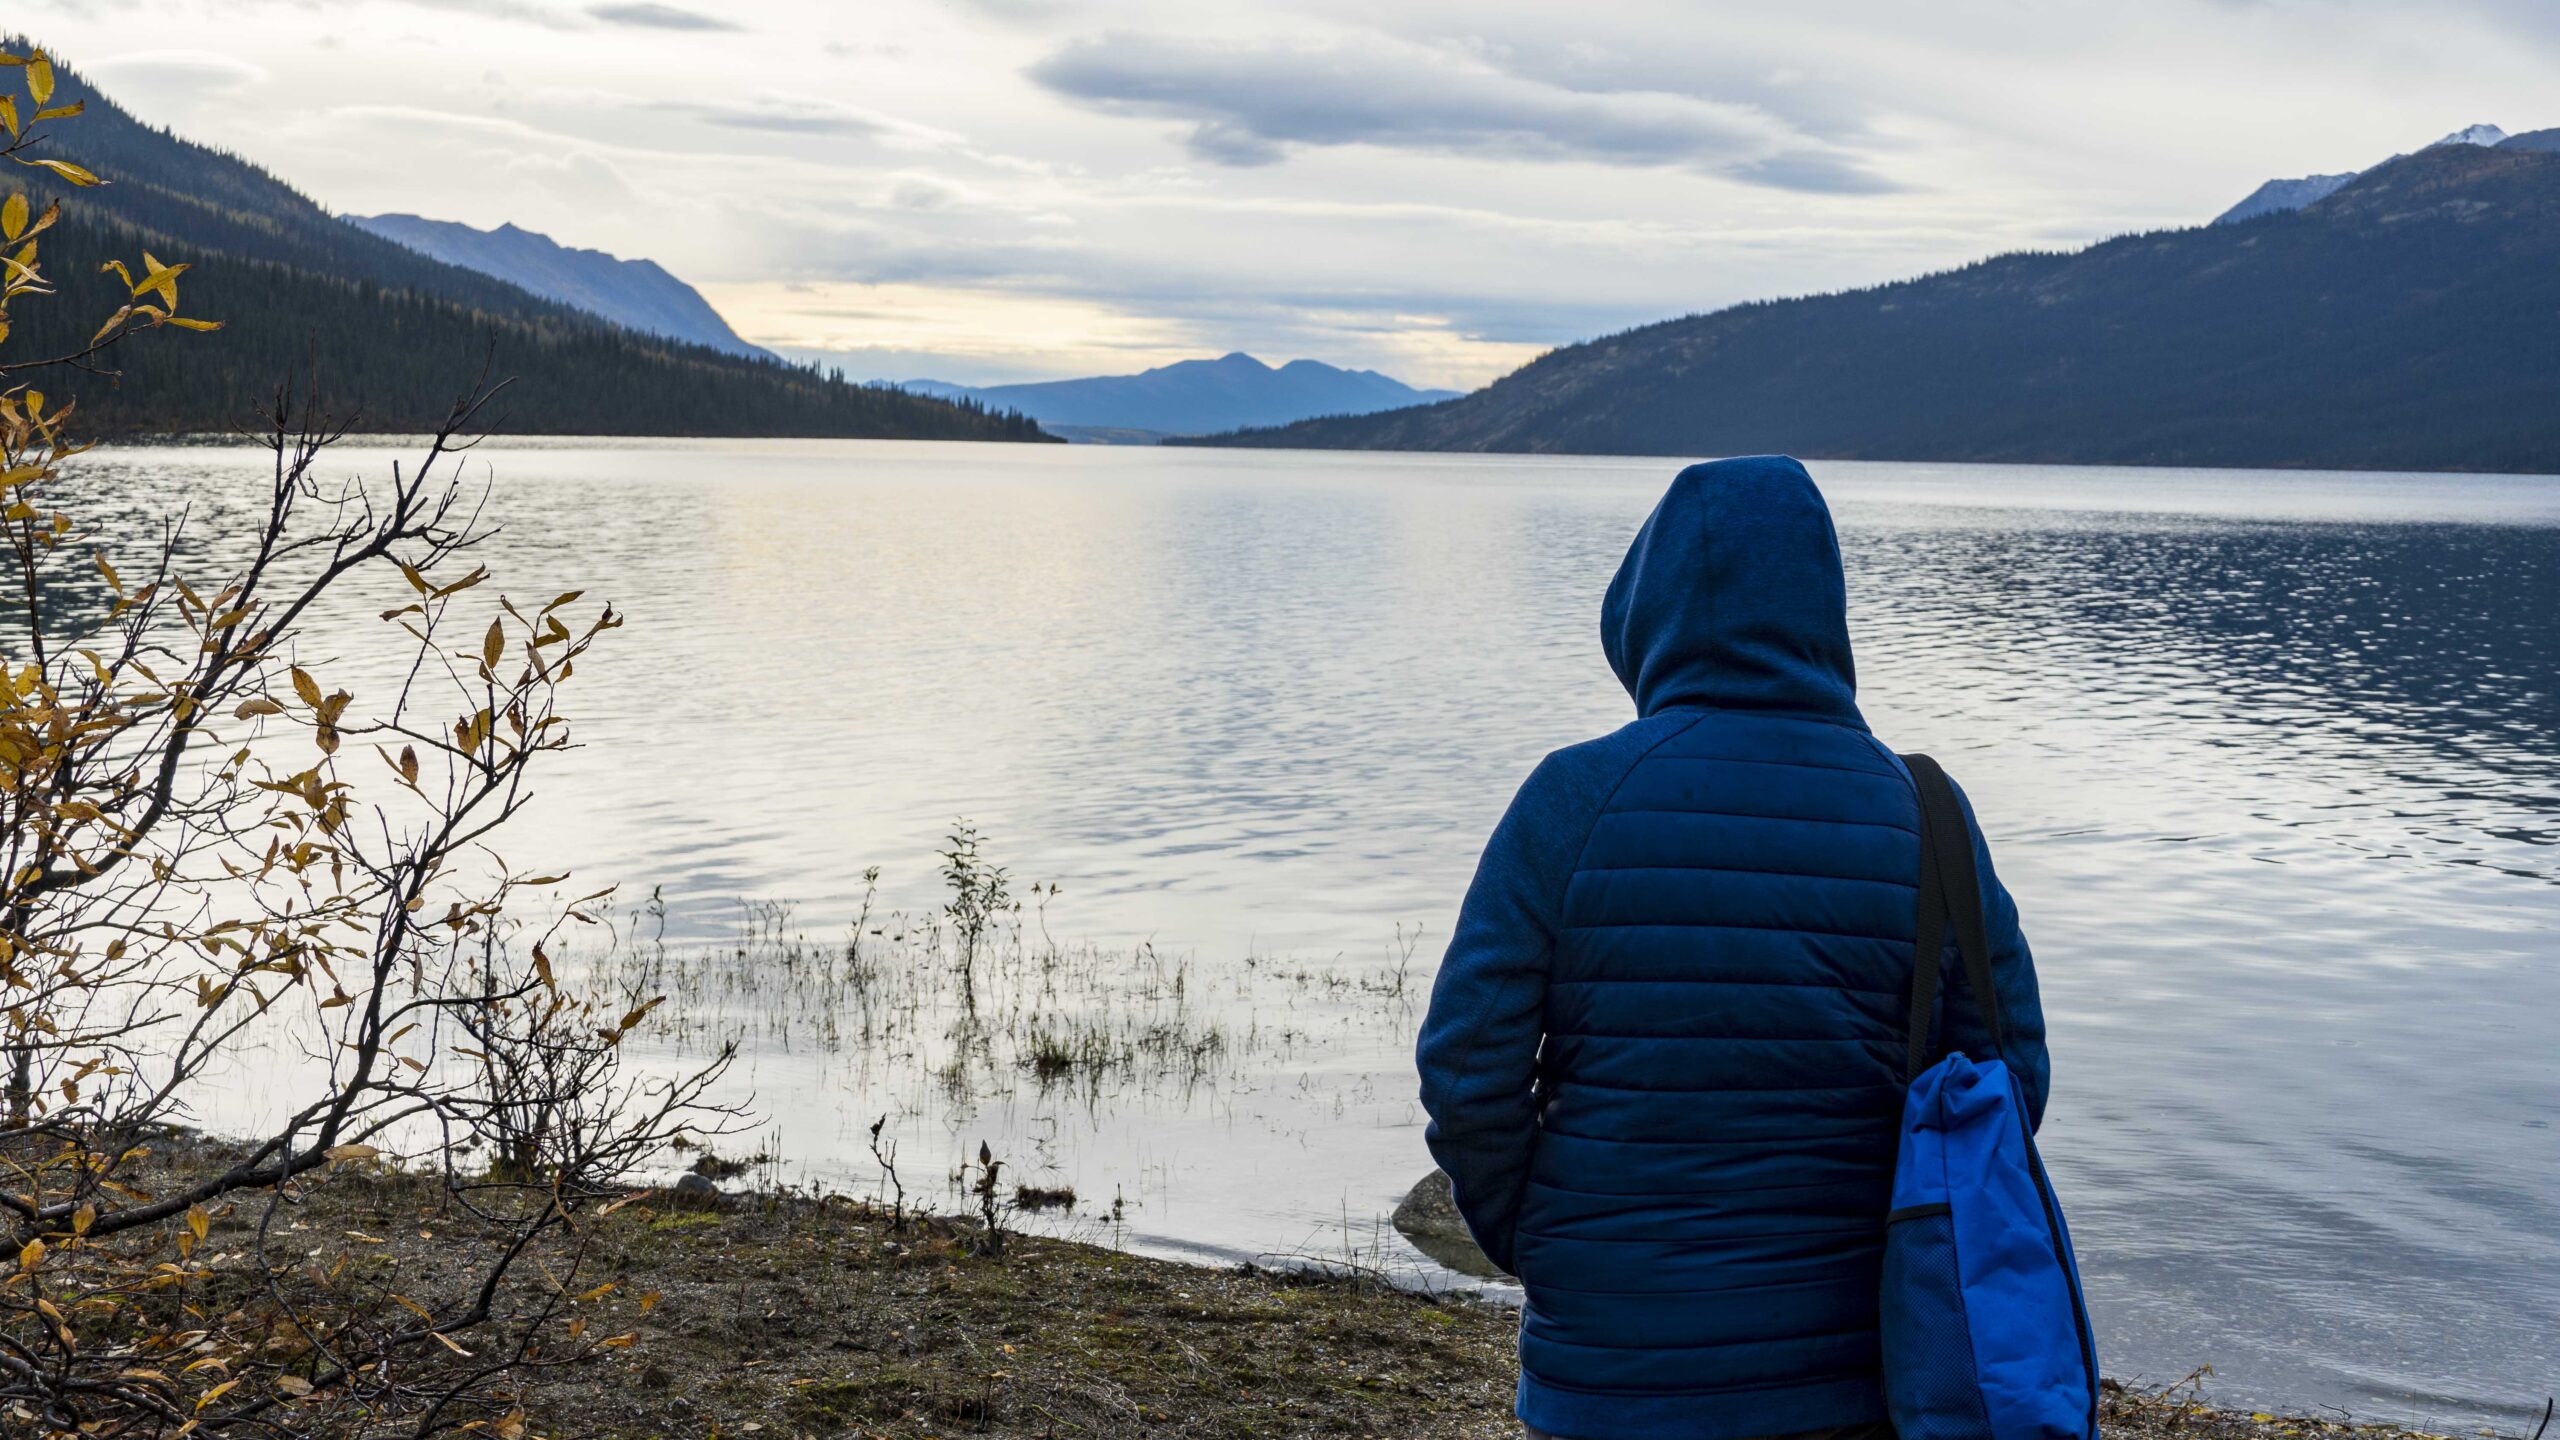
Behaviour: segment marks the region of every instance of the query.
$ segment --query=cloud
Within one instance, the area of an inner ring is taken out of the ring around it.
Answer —
[[[120,97],[185,102],[235,93],[269,79],[269,71],[244,59],[204,51],[171,49],[131,52],[108,56],[81,66],[90,79],[113,88]]]
[[[1273,165],[1296,147],[1367,145],[1426,152],[1686,168],[1777,188],[1866,193],[1898,188],[1756,107],[1666,91],[1577,89],[1502,69],[1482,55],[1374,37],[1354,44],[1224,43],[1117,35],[1072,42],[1030,68],[1031,78],[1057,95],[1108,113],[1160,117],[1192,123],[1184,143],[1202,160],[1225,166]]]
[[[609,24],[649,29],[684,31],[741,31],[744,27],[725,19],[647,0],[617,0],[617,3],[590,5],[587,15]]]
[[[585,150],[559,154],[523,154],[505,162],[502,168],[509,176],[538,185],[550,196],[589,205],[619,205],[636,203],[640,198],[625,176],[609,160]]]
[[[799,96],[764,94],[741,101],[654,101],[647,108],[682,115],[722,128],[783,135],[894,140],[909,146],[945,146],[959,143],[958,135],[837,101]]]

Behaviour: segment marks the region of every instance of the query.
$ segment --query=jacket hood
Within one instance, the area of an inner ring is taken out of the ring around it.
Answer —
[[[1603,648],[1643,716],[1674,707],[1707,707],[1797,714],[1863,725],[1855,704],[1855,674],[1846,621],[1844,576],[1835,532],[1825,501],[1804,468],[1791,457],[1763,456],[1708,462],[1682,470],[1637,535],[1605,596],[1602,619]]]

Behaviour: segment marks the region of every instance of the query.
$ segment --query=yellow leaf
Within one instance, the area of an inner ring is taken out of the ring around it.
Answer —
[[[133,307],[127,305],[112,313],[93,335],[91,341],[93,345],[103,340],[127,320],[133,312]]]
[[[263,697],[254,697],[242,702],[234,711],[235,718],[246,719],[256,716],[283,713],[284,707],[273,700]]]
[[[96,1216],[95,1204],[83,1204],[73,1215],[73,1232],[75,1236],[84,1236],[94,1223]]]
[[[432,1323],[434,1318],[431,1312],[419,1305],[398,1294],[394,1293],[390,1297],[393,1301],[421,1317],[428,1320]]]
[[[291,681],[296,692],[303,702],[316,710],[323,703],[323,697],[315,678],[299,666],[291,667]]]
[[[146,274],[133,293],[138,295],[155,291],[173,312],[179,302],[174,279],[190,267],[184,264],[167,266],[145,251],[143,257]]]
[[[122,594],[122,586],[116,571],[101,553],[93,552],[93,561],[95,566],[112,589],[118,593]]]
[[[26,66],[26,78],[30,95],[40,105],[49,101],[54,90],[54,78],[51,64],[39,52],[30,57]]]
[[[505,634],[502,620],[493,619],[484,637],[482,655],[484,665],[493,669],[503,657],[505,649]]]
[[[457,1355],[466,1358],[472,1358],[472,1353],[440,1331],[430,1332],[436,1340]]]
[[[197,1241],[203,1240],[209,1232],[210,1216],[201,1206],[191,1206],[186,1213],[186,1222],[189,1230]]]
[[[0,96],[0,128],[5,128],[8,134],[14,137],[19,134],[20,124],[14,97]]]
[[[50,107],[37,111],[33,118],[37,120],[43,120],[75,117],[83,113],[86,101],[74,101],[64,105]]]
[[[207,332],[220,330],[225,322],[188,317],[169,316],[163,323],[196,332]]]
[[[24,192],[11,194],[4,203],[0,203],[0,236],[13,243],[23,234],[29,217],[29,205]]]
[[[74,186],[91,187],[103,183],[98,176],[84,168],[70,162],[57,159],[17,157],[21,164],[42,168],[54,173]]]
[[[32,1271],[41,1266],[47,1251],[45,1243],[40,1239],[30,1241],[23,1247],[19,1257],[19,1265],[22,1272]]]

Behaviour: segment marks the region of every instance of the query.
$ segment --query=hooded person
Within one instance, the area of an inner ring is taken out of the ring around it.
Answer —
[[[1902,1101],[1919,861],[1919,803],[1908,770],[1859,715],[1838,543],[1821,493],[1794,459],[1754,456],[1683,470],[1635,538],[1602,606],[1602,644],[1639,717],[1613,734],[1552,753],[1531,773],[1488,842],[1437,978],[1417,1049],[1429,1145],[1484,1252],[1523,1284],[1517,1412],[1531,1430],[1570,1440],[1718,1440],[1883,1426],[1886,1417],[1878,1343],[1878,1279]],[[2042,1020],[2028,947],[1976,827],[1976,857],[2011,1070],[2039,1123],[2049,1083]],[[1952,957],[1943,1042],[1978,1054],[1986,1036]]]

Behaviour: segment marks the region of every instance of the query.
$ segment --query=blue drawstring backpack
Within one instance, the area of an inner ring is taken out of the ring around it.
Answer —
[[[1885,1386],[1891,1420],[1899,1440],[2096,1440],[2099,1377],[2094,1345],[2063,1215],[2037,1152],[2025,1107],[1999,1054],[2001,1030],[1969,828],[1950,781],[1929,756],[1903,756],[1921,800],[1922,853],[1907,1073],[1909,1080],[1883,1260],[1881,1324]],[[1994,1054],[1979,1060],[1954,1052],[1929,1065],[1940,987],[1941,947],[1950,924]]]

